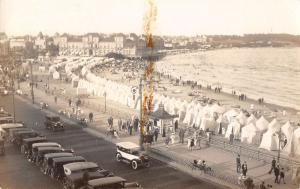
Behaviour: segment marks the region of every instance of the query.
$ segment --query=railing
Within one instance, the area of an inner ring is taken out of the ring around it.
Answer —
[[[235,144],[231,144],[224,140],[217,139],[213,138],[212,137],[208,145],[211,145],[215,147],[220,148],[224,150],[238,154],[254,159],[261,161],[268,162],[266,163],[271,163],[274,157],[274,155],[266,152],[263,152],[258,149],[252,149],[249,147]],[[284,164],[288,166],[300,166],[300,162],[295,160],[286,158],[281,156],[280,159],[280,163]],[[204,137],[200,137],[204,140],[208,139],[205,137]]]
[[[204,178],[210,178],[217,179],[224,182],[234,185],[240,188],[245,188],[244,184],[241,183],[236,175],[225,173],[221,171],[218,170],[216,166],[211,166],[212,171],[207,171],[205,172],[198,169],[195,169],[191,161],[180,157],[175,153],[168,151],[162,151],[158,149],[154,148],[149,149],[150,154],[158,155],[165,158],[171,162],[174,162],[184,167],[188,172],[197,177]],[[253,189],[259,188],[259,186],[255,184]]]

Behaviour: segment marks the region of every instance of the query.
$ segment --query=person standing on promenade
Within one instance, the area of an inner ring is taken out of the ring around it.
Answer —
[[[120,117],[118,121],[118,127],[120,132],[122,129],[122,123],[123,125],[122,120]]]
[[[237,158],[236,159],[236,163],[237,173],[240,173],[241,165],[240,155],[238,154]]]
[[[68,100],[69,107],[71,107],[72,101],[73,100],[69,99]]]
[[[275,176],[275,181],[274,182],[279,184],[279,179],[280,169],[278,164],[276,168],[275,166],[274,172]]]
[[[248,170],[246,161],[245,160],[242,166],[242,172],[243,176],[245,176],[246,178],[247,170]]]
[[[178,120],[176,120],[174,124],[174,128],[175,132],[176,133],[178,129]]]
[[[157,128],[154,130],[155,143],[156,142],[157,142],[159,132]]]
[[[89,114],[89,121],[92,122],[93,122],[93,113],[91,111]]]
[[[263,180],[262,182],[259,186],[259,189],[267,189]]]
[[[286,183],[284,177],[285,177],[284,168],[281,168],[280,173],[279,184],[281,181],[282,180],[285,185]]]
[[[192,152],[194,145],[194,138],[192,138],[190,142],[189,148]]]
[[[270,175],[272,172],[276,167],[276,161],[274,156],[273,159],[271,163],[271,168],[269,172]]]
[[[182,145],[184,142],[184,131],[181,127],[180,129],[179,134],[180,141],[179,141]]]

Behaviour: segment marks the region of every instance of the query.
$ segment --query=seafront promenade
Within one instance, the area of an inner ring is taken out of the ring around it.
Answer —
[[[165,146],[163,137],[159,136],[158,141],[152,145],[148,152],[155,158],[159,159],[180,170],[198,178],[211,180],[216,183],[226,185],[232,188],[239,188],[239,174],[236,173],[235,159],[237,154],[229,150],[223,149],[212,143],[209,147],[204,138],[201,144],[201,149],[196,149],[190,152],[187,147],[187,142],[180,144],[177,142],[174,144],[170,144],[168,148]],[[105,135],[107,128],[107,118],[111,116],[115,119],[115,124],[120,117],[125,120],[138,113],[137,111],[109,100],[106,103],[106,113],[105,110],[105,100],[101,97],[91,97],[83,99],[81,109],[86,118],[91,111],[94,115],[94,122],[90,123],[84,130],[97,136],[106,138],[112,142],[121,141],[132,141],[138,143],[139,136],[136,132],[132,137],[127,132],[123,131],[119,132],[120,139],[110,139],[110,137]],[[35,93],[35,100],[37,104],[40,102],[45,102],[49,104],[50,109],[56,112],[63,110],[70,111],[68,103],[68,98],[75,99],[76,93],[74,88],[72,88],[70,84],[59,81],[51,80],[50,83],[50,89],[57,89],[54,91],[61,91],[58,93],[45,93],[45,89],[41,87],[45,84],[40,82],[38,87],[34,89]],[[253,178],[255,183],[258,184],[263,180],[267,183],[273,185],[273,188],[288,188],[295,189],[299,187],[290,183],[291,170],[286,172],[286,176],[287,184],[274,184],[274,175],[269,175],[270,164],[268,161],[258,160],[252,157],[250,158],[248,154],[243,155],[242,152],[241,161],[247,161],[248,167],[248,175]],[[208,165],[215,171],[213,175],[205,174],[199,170],[193,170],[191,163],[195,159],[199,159],[206,160]],[[30,91],[28,83],[22,83],[21,87],[27,99],[30,100]],[[59,97],[56,104],[54,100],[54,96]],[[276,156],[276,153],[270,153],[270,156]],[[245,147],[242,143],[238,145]],[[117,128],[116,123],[114,127]],[[226,145],[230,146],[227,142]]]

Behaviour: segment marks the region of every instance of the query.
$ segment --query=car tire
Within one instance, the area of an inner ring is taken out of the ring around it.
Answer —
[[[131,163],[131,165],[132,169],[136,170],[138,168],[138,164],[136,160],[133,160]]]
[[[119,153],[117,153],[116,157],[116,161],[119,162],[121,162],[122,158],[121,154]]]
[[[145,166],[145,167],[149,168],[150,166],[150,162],[148,162],[144,164]]]

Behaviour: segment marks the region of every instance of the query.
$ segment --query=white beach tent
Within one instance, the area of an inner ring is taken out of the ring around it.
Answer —
[[[287,141],[287,143],[285,147],[284,146],[283,151],[287,152],[289,155],[291,152],[292,142],[294,131],[295,128],[291,125],[289,121],[285,123],[281,128],[282,134],[286,137]]]
[[[241,140],[242,142],[246,142],[250,144],[253,143],[254,143],[259,140],[259,134],[258,130],[254,124],[252,123],[249,124],[242,128],[241,135]]]
[[[256,126],[259,131],[262,132],[266,131],[268,128],[269,122],[263,117],[265,116],[261,116],[256,122]]]
[[[270,131],[271,130],[274,134],[274,132],[278,132],[279,131],[281,126],[278,122],[277,119],[273,119],[268,126],[268,131]]]
[[[247,125],[251,123],[253,123],[255,126],[257,119],[256,118],[252,113],[249,118],[247,120]]]
[[[228,111],[225,113],[226,118],[227,116],[228,122],[232,122],[236,116],[237,117],[239,115],[239,111],[236,109],[232,109]]]
[[[300,127],[298,127],[298,128],[294,130],[292,137],[290,141],[289,140],[287,144],[284,148],[283,151],[288,153],[289,154],[299,156],[300,154]]]
[[[216,128],[217,124],[215,120],[212,118],[210,118],[206,116],[202,118],[201,121],[200,129],[203,129],[205,132],[208,128],[209,131],[214,131]]]
[[[53,79],[58,80],[60,77],[59,71],[58,73],[56,70],[53,74]]]
[[[247,123],[247,118],[243,112],[241,111],[237,117],[236,118],[237,121],[242,125],[246,125]]]
[[[267,132],[263,134],[262,140],[260,145],[259,148],[261,148],[272,151],[273,150],[278,150],[278,144],[279,140],[278,135],[274,132],[273,132],[270,130],[267,131]]]
[[[236,120],[235,120],[230,123],[229,124],[226,131],[225,138],[229,138],[228,139],[230,138],[230,134],[233,133],[235,139],[239,139],[240,137],[240,127],[241,127],[239,122]]]

